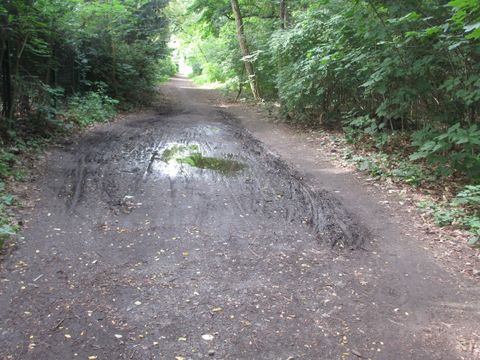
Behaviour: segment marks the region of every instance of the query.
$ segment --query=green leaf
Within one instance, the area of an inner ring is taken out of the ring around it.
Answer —
[[[460,41],[458,42],[457,42],[453,44],[448,47],[448,50],[453,50],[461,46],[461,45],[468,44],[468,42],[466,41]]]
[[[468,241],[468,245],[472,247],[480,247],[480,237],[476,236],[477,237],[471,237]]]
[[[466,32],[470,32],[477,29],[480,29],[480,22],[478,22],[476,23],[464,26],[464,31]]]
[[[15,201],[15,197],[12,195],[8,194],[3,196],[0,198],[0,203],[2,203],[8,206],[9,206],[13,205]]]
[[[3,237],[12,236],[10,235],[15,235],[17,230],[14,226],[7,224],[3,224],[5,225],[0,225],[0,238]]]
[[[466,36],[467,39],[470,39],[475,40],[480,39],[480,28],[476,28],[473,32]]]

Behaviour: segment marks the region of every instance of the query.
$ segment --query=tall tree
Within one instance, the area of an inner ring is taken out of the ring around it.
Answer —
[[[280,17],[281,29],[286,29],[288,26],[288,9],[287,0],[280,0]]]
[[[257,80],[255,72],[255,68],[252,60],[252,56],[249,50],[244,30],[243,18],[242,17],[238,0],[231,0],[232,8],[236,23],[236,27],[239,44],[243,57],[246,72],[247,72],[252,93],[255,99],[259,99],[261,98]]]
[[[8,118],[11,116],[12,106],[12,92],[11,85],[10,62],[10,54],[9,43],[7,34],[8,30],[8,17],[6,14],[1,16],[2,20],[1,41],[2,49],[1,47],[0,61],[2,85],[2,97],[3,101],[2,106],[2,114],[4,118]]]

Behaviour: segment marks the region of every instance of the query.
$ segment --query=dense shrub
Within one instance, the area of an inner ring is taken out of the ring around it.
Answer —
[[[95,122],[103,122],[109,120],[116,115],[115,106],[119,102],[113,99],[101,92],[90,91],[82,95],[76,95],[69,98],[68,101],[66,116],[67,119],[82,126],[86,126]]]

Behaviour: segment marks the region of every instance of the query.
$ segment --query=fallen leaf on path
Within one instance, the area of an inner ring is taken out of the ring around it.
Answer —
[[[363,358],[363,355],[359,352],[353,349],[351,351],[352,354],[360,358]]]

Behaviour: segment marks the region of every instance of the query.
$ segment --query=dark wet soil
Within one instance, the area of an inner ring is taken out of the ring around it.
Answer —
[[[329,192],[307,181],[250,134],[231,113],[212,105],[211,94],[178,77],[161,89],[161,101],[154,111],[132,115],[121,121],[90,130],[76,142],[54,148],[48,156],[43,175],[32,186],[32,196],[39,197],[34,211],[29,214],[15,250],[3,255],[0,278],[0,358],[5,359],[289,359],[465,359],[452,336],[480,318],[468,284],[429,264],[395,272],[386,265],[398,255],[379,253],[373,232]]]

